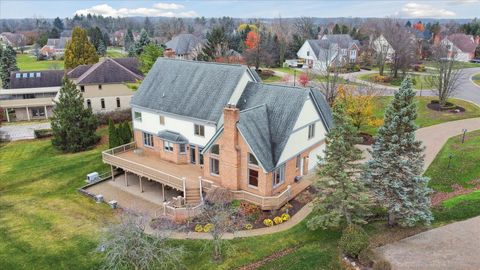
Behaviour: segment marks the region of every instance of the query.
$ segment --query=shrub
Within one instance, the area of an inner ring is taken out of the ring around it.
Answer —
[[[353,258],[357,258],[361,251],[365,249],[369,246],[369,241],[368,236],[364,230],[360,226],[356,225],[350,225],[343,231],[342,236],[339,242],[339,245],[343,253]]]
[[[110,118],[115,124],[119,123],[132,120],[131,116],[131,112],[130,108],[125,110],[115,111],[102,113],[98,113],[97,116],[99,124],[100,125],[104,125],[108,124]]]
[[[387,76],[384,76],[377,74],[372,77],[372,78],[374,82],[379,83],[386,83],[390,82],[391,78]]]
[[[368,248],[361,251],[358,256],[358,261],[359,261],[361,265],[365,266],[370,267],[372,266],[373,258],[374,260],[374,255],[373,251],[369,248]]]
[[[206,201],[213,204],[227,204],[232,202],[233,198],[233,193],[229,190],[225,188],[220,187],[216,187],[209,190],[206,195],[205,198]]]
[[[373,270],[390,270],[391,268],[391,266],[389,262],[385,260],[378,260],[380,261],[375,261],[373,266]]]
[[[207,223],[203,228],[203,232],[208,233],[214,228],[214,225],[211,223]]]
[[[283,223],[283,219],[280,217],[278,216],[273,219],[273,220],[276,226],[277,225]]]
[[[268,227],[270,227],[274,225],[272,220],[270,219],[264,219],[263,224]]]
[[[53,133],[51,129],[36,129],[38,130],[34,130],[35,139],[36,138],[45,138],[53,136]]]
[[[281,219],[284,221],[288,221],[290,219],[290,215],[286,213],[285,213],[281,215]]]
[[[249,223],[245,224],[245,229],[248,230],[252,230],[253,229],[253,225]]]
[[[197,232],[203,232],[204,229],[202,225],[200,224],[196,224],[194,229],[196,233]]]
[[[425,72],[426,70],[426,69],[425,65],[421,64],[417,64],[413,66],[414,71],[419,72]]]
[[[245,216],[247,220],[252,222],[258,219],[262,211],[260,207],[254,204],[243,201],[240,204],[240,213],[244,216]]]

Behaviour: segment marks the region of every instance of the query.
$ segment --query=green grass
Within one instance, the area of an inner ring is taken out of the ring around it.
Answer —
[[[480,67],[480,65],[479,63],[463,62],[457,61],[455,65],[459,68],[463,69],[466,68],[473,68]],[[430,61],[425,61],[424,64],[427,67],[435,67],[435,65]]]
[[[62,60],[51,60],[37,61],[35,56],[28,54],[17,54],[17,64],[18,68],[22,71],[35,71],[40,70],[59,69],[63,69],[64,67],[64,61]]]
[[[287,67],[281,67],[279,68],[271,68],[269,69],[273,70],[289,74],[293,76],[295,73],[295,69]],[[296,76],[298,76],[303,73],[303,72],[296,70]]]
[[[415,97],[416,101],[417,101],[418,115],[416,123],[420,127],[425,127],[450,121],[454,121],[469,118],[480,117],[480,108],[472,103],[466,101],[455,99],[450,99],[449,101],[465,108],[467,110],[463,113],[453,114],[454,113],[440,112],[427,108],[427,104],[434,98],[430,97]],[[375,98],[374,110],[373,113],[375,117],[383,119],[384,113],[386,108],[393,97],[380,96]],[[378,127],[377,127],[367,125],[361,128],[361,131],[374,135],[377,131]]]
[[[283,78],[278,76],[271,76],[267,78],[262,80],[263,82],[267,83],[271,83],[282,82],[283,80]]]
[[[468,132],[465,139],[465,143],[461,144],[462,135],[450,138],[443,147],[425,173],[425,175],[431,178],[430,185],[434,190],[447,192],[452,190],[451,186],[454,184],[458,184],[465,187],[471,187],[470,181],[480,179],[480,130]],[[448,169],[449,155],[453,155],[449,168]]]
[[[107,50],[107,56],[111,58],[117,58],[126,57],[127,55],[127,54],[122,52],[117,49],[113,49],[109,48]]]
[[[473,82],[480,86],[480,72],[479,74],[475,74],[472,78]]]
[[[427,79],[427,75],[410,74],[410,76],[414,79],[415,79],[413,86],[414,89],[419,90],[424,89],[428,89],[432,88],[430,84]],[[359,76],[358,75],[358,79],[370,82],[374,82],[373,77],[379,74],[366,73],[368,74],[363,74]],[[395,87],[399,87],[401,83],[378,83],[376,84],[381,84],[386,86]],[[384,73],[387,74],[389,73]]]
[[[480,191],[476,191],[470,194],[462,195],[458,196],[445,201],[442,204],[442,206],[434,208],[433,211],[436,225],[443,225],[450,222],[459,221],[474,217],[480,215]]]

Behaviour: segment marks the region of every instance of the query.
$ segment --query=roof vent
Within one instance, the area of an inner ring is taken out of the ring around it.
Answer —
[[[166,97],[165,96],[165,92],[162,93],[162,98]]]

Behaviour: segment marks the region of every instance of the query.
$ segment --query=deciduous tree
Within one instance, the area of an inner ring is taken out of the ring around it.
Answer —
[[[67,44],[65,52],[65,58],[64,62],[65,69],[73,69],[79,65],[88,64],[92,64],[97,63],[99,59],[94,46],[90,42],[87,37],[86,31],[79,27],[74,27],[72,34],[72,39]]]
[[[359,87],[344,85],[340,85],[338,88],[338,96],[336,102],[341,102],[344,106],[346,115],[351,119],[352,123],[356,128],[358,132],[364,124],[369,124],[373,126],[377,126],[381,123],[381,119],[376,119],[373,113],[374,107],[374,100],[377,95],[374,87]]]
[[[392,226],[398,223],[405,226],[412,226],[420,222],[428,224],[434,219],[430,210],[430,195],[431,191],[428,187],[429,178],[422,176],[424,161],[424,148],[415,137],[416,126],[415,121],[417,117],[416,105],[414,101],[415,93],[412,89],[412,80],[408,76],[402,83],[399,90],[395,92],[393,100],[386,109],[384,123],[379,129],[371,153],[373,159],[369,161],[365,177],[377,201],[388,211],[388,224]]]
[[[320,228],[324,229],[346,225],[366,223],[365,216],[368,211],[369,197],[360,177],[361,165],[358,161],[362,159],[361,150],[355,147],[361,140],[358,136],[357,132],[351,121],[345,114],[344,107],[341,102],[337,102],[334,106],[334,126],[327,135],[326,142],[325,158],[321,161],[326,164],[319,163],[318,168],[318,179],[316,183],[319,190],[318,197],[314,202],[313,217],[309,220],[307,224],[310,229],[315,229]]]
[[[146,75],[153,65],[157,59],[158,57],[162,57],[163,55],[163,48],[154,44],[148,44],[144,49],[142,53],[139,58],[140,64],[140,69],[144,75]]]

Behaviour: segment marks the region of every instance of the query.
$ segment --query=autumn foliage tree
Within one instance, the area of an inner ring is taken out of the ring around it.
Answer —
[[[345,112],[347,116],[351,119],[353,125],[356,127],[357,131],[361,129],[361,127],[367,124],[373,126],[379,126],[382,124],[382,120],[375,117],[373,112],[374,110],[374,100],[376,96],[376,93],[373,87],[363,87],[363,88],[345,85],[340,85],[338,88],[338,94],[336,102],[341,102],[345,108]]]
[[[79,27],[74,27],[72,34],[72,39],[67,43],[65,53],[65,69],[72,69],[80,65],[87,64],[93,64],[97,63],[99,59],[94,46],[92,44],[88,39],[87,32],[83,29]]]
[[[308,74],[304,73],[303,73],[299,76],[298,80],[299,84],[304,87],[306,87],[308,84],[310,80],[309,79]]]
[[[260,38],[259,34],[253,31],[249,31],[247,35],[245,42],[246,50],[247,62],[249,62],[254,65],[255,65],[256,70],[258,70],[260,65],[261,53]]]

